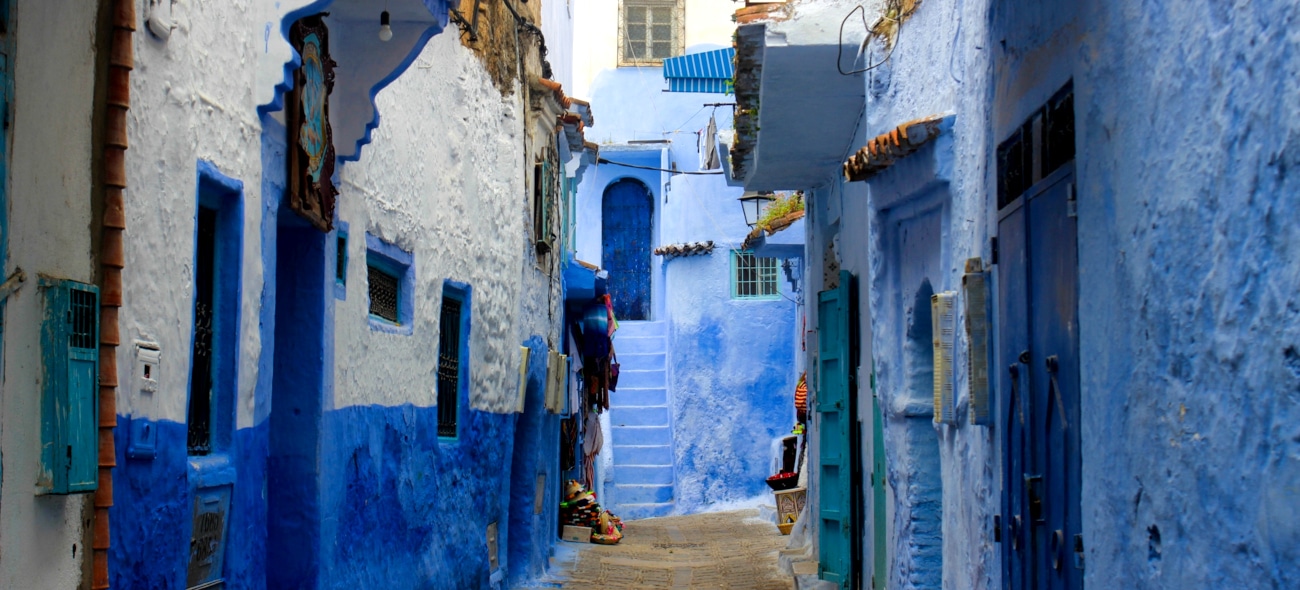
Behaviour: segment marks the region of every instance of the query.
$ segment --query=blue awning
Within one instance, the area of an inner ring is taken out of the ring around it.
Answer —
[[[734,76],[734,47],[717,50],[697,53],[667,59],[663,61],[664,78],[669,82],[669,92],[686,92],[730,94],[733,90],[730,86],[730,82]]]

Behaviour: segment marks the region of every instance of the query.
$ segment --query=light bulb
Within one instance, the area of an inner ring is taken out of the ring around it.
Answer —
[[[381,13],[380,24],[381,24],[378,35],[379,39],[385,42],[390,41],[393,35],[390,23],[390,16],[388,11],[384,11]]]

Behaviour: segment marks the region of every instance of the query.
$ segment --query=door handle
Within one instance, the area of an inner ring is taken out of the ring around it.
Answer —
[[[1014,551],[1020,551],[1020,540],[1021,530],[1023,527],[1023,521],[1021,515],[1018,514],[1013,516],[1009,523],[1009,531],[1011,538],[1011,544]]]
[[[1064,537],[1064,532],[1060,529],[1056,529],[1051,535],[1049,543],[1049,551],[1051,555],[1053,569],[1058,571],[1062,569]]]

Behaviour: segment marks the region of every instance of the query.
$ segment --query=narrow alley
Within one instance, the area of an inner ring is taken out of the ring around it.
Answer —
[[[823,590],[1267,590],[1300,588],[1300,9],[1289,0],[0,0],[0,590],[461,590],[657,588]]]

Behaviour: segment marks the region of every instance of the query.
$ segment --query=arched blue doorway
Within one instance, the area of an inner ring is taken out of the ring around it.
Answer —
[[[602,267],[609,272],[608,289],[612,297],[616,316],[621,320],[650,320],[651,237],[652,233],[653,200],[649,189],[638,180],[624,179],[606,186],[602,200]]]

